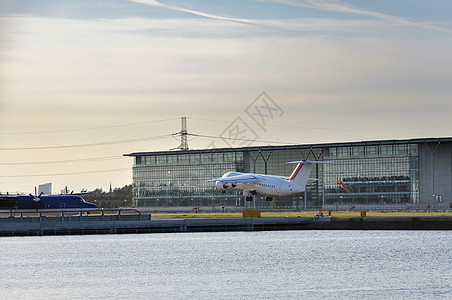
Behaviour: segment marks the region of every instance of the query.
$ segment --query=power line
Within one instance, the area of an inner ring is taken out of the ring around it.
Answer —
[[[129,171],[132,169],[128,168],[121,168],[119,169],[99,170],[91,171],[75,172],[63,173],[43,174],[33,174],[13,175],[0,175],[0,178],[15,178],[34,177],[39,177],[58,176],[75,175],[84,174],[105,173],[123,171]]]
[[[370,130],[343,128],[311,127],[307,126],[285,125],[277,125],[265,124],[265,127],[286,128],[290,128],[310,130],[332,131],[337,132],[335,131],[344,132],[352,132],[375,133],[397,133],[414,134],[418,134],[419,131],[414,132],[410,131],[385,130]],[[189,119],[201,121],[213,122],[222,123],[232,123],[232,121],[226,121],[209,119],[201,118],[193,118],[189,117]],[[263,126],[257,123],[241,122],[244,124],[251,126]]]
[[[285,144],[297,144],[292,142],[273,141],[266,141],[251,139],[238,138],[230,137],[223,137],[207,135],[197,134],[187,134],[189,135],[197,137],[201,137],[218,139],[229,140],[237,141],[254,142],[268,143]]]
[[[12,147],[0,148],[0,151],[6,151],[27,150],[37,150],[52,149],[75,148],[85,147],[100,146],[119,144],[131,143],[147,141],[152,140],[162,139],[171,137],[171,135],[162,135],[160,136],[146,137],[142,138],[123,140],[113,141],[94,143],[83,144],[67,145],[49,146],[29,147]]]
[[[125,157],[121,156],[109,156],[105,157],[87,158],[78,159],[64,160],[47,161],[33,162],[12,162],[0,163],[0,165],[9,165],[13,166],[24,165],[33,165],[54,164],[75,163],[77,163],[92,162],[110,160],[122,159]]]
[[[0,132],[0,135],[18,135],[35,134],[56,133],[70,132],[85,131],[93,130],[106,129],[125,127],[141,125],[149,124],[154,123],[170,121],[178,119],[179,118],[171,118],[169,119],[165,119],[149,121],[145,122],[131,123],[115,125],[104,126],[94,127],[81,128],[69,129],[56,130],[40,131],[18,132]]]

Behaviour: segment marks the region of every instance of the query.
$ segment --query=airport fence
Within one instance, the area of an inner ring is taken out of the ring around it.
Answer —
[[[289,212],[308,211],[316,212],[320,209],[327,211],[329,210],[334,211],[355,212],[364,211],[387,212],[452,212],[452,208],[449,204],[439,203],[412,203],[410,204],[388,204],[384,205],[374,204],[366,204],[362,205],[352,204],[343,204],[325,205],[322,207],[315,207],[304,209],[297,206],[273,206],[275,207],[249,205],[245,206],[179,206],[140,207],[135,207],[135,209],[143,212],[158,213],[210,213],[233,212],[241,212],[245,209],[257,209],[263,212]]]

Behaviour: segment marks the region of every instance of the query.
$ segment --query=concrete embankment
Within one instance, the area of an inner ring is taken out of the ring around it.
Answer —
[[[320,224],[314,224],[313,229],[344,230],[452,230],[452,217],[448,216],[411,216],[407,217],[376,217],[354,218],[332,218],[331,222],[325,226],[315,226]]]
[[[452,230],[452,217],[391,217],[359,218],[344,218],[324,217],[318,218],[288,217],[268,218],[240,218],[218,219],[199,219],[169,220],[153,221],[152,232],[191,232],[214,231],[253,231],[276,230]]]
[[[0,236],[25,236],[58,235],[85,234],[131,233],[136,232],[140,229],[149,227],[151,223],[151,214],[137,214],[125,215],[118,211],[113,214],[102,214],[92,215],[79,213],[78,215],[66,215],[62,213],[56,217],[57,213],[50,214],[36,213],[33,215],[22,214],[5,217],[0,218]]]
[[[452,230],[452,217],[385,217],[345,218],[323,217],[318,218],[302,217],[225,218],[183,219],[176,218],[168,219],[151,219],[151,215],[147,214],[133,215],[119,215],[83,216],[65,216],[13,217],[0,219],[0,236],[68,235],[73,234],[105,234],[191,232],[238,231],[294,230]]]

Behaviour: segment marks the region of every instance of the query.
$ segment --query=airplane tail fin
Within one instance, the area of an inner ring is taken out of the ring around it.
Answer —
[[[341,180],[337,180],[337,184],[342,186],[342,187],[347,193],[351,193],[351,192],[347,187]]]
[[[297,185],[306,186],[307,183],[314,164],[326,163],[330,163],[331,162],[313,161],[307,160],[303,160],[301,161],[287,162],[290,163],[297,164],[296,168],[295,168],[290,177],[287,178],[287,180],[291,181]]]

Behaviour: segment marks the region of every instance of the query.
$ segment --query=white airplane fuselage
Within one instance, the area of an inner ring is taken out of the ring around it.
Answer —
[[[252,201],[252,195],[266,196],[266,200],[271,201],[273,197],[288,196],[305,192],[307,183],[312,179],[308,178],[314,164],[323,163],[325,162],[315,162],[307,160],[302,161],[290,162],[291,163],[298,164],[289,177],[281,176],[257,174],[253,173],[227,172],[220,178],[208,180],[210,182],[215,182],[216,188],[224,192],[227,191],[233,191],[242,192],[247,201]]]
[[[297,185],[290,181],[285,177],[269,175],[257,174],[252,174],[260,180],[258,182],[242,183],[224,183],[221,181],[216,181],[216,185],[217,189],[224,191],[235,191],[240,192],[249,191],[250,194],[255,194],[263,196],[279,197],[284,196],[289,196],[295,194],[301,193],[305,191],[305,186]],[[231,174],[238,175],[246,175],[251,173],[228,172],[221,178],[228,178]]]

